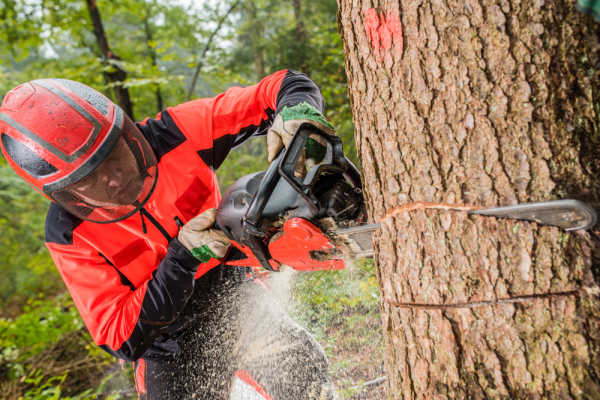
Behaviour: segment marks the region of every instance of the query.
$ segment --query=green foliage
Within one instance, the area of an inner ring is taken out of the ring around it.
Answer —
[[[41,372],[41,370],[37,370],[34,375],[25,379],[26,383],[31,384],[34,388],[26,392],[23,398],[21,399],[26,400],[86,400],[96,398],[88,395],[94,390],[90,389],[75,397],[63,397],[62,394],[61,386],[67,377],[68,373],[66,372],[60,376],[54,376],[44,380],[45,376]]]
[[[44,300],[40,294],[37,298],[30,299],[20,315],[13,319],[0,318],[0,382],[16,382],[26,390],[21,398],[27,400],[48,400],[52,399],[73,400],[85,400],[97,398],[98,394],[106,394],[110,392],[115,382],[129,381],[122,373],[130,375],[131,371],[117,371],[96,379],[99,383],[93,387],[89,387],[74,396],[64,395],[72,390],[68,387],[75,381],[82,381],[81,376],[73,376],[78,364],[87,362],[102,370],[114,363],[115,359],[93,344],[91,337],[84,328],[84,324],[71,299],[68,295],[59,296],[53,300]],[[124,398],[117,394],[109,394],[105,398],[114,400]],[[53,367],[48,368],[48,357],[52,358]],[[0,390],[10,386],[0,386]]]
[[[294,315],[302,325],[307,327],[322,343],[326,343],[325,350],[330,358],[333,353],[334,349],[341,346],[351,348],[369,341],[377,342],[380,338],[379,330],[371,330],[363,332],[356,328],[370,326],[366,321],[379,313],[379,291],[375,274],[375,267],[372,259],[361,259],[353,263],[348,269],[337,271],[322,271],[303,274],[295,280],[293,290],[295,305]],[[326,330],[331,324],[343,326],[337,336],[344,337],[344,343],[340,343],[336,336]],[[335,374],[337,370],[343,369],[348,367],[345,360],[340,364],[333,364],[330,373]]]
[[[346,310],[358,307],[371,308],[378,308],[379,302],[379,291],[375,274],[375,267],[372,259],[361,259],[353,263],[348,269],[337,271],[321,271],[304,274],[295,281],[294,290],[294,296],[296,303],[302,307],[301,317],[312,322],[316,328],[324,325],[327,319]]]
[[[48,254],[44,244],[44,221],[49,202],[14,173],[4,158],[0,157],[0,233],[0,273],[2,277],[0,281],[0,304],[5,303],[15,294],[20,294],[26,298],[33,296],[41,290],[47,293],[56,292],[62,285],[60,278]]]
[[[242,0],[218,33],[204,59],[200,57],[218,21],[232,2],[169,2],[162,0],[97,0],[110,48],[121,59],[108,62],[102,58],[85,2],[64,0],[0,0],[0,101],[9,90],[26,81],[54,77],[76,80],[97,89],[114,101],[113,85],[105,74],[118,66],[127,72],[127,79],[119,84],[128,88],[138,121],[159,113],[159,94],[164,108],[182,103],[185,99],[194,69],[200,60],[203,65],[192,98],[211,97],[235,85],[255,84],[258,76],[289,68],[304,72],[318,84],[325,99],[325,116],[343,140],[347,157],[357,165],[357,158],[344,63],[343,47],[337,31],[336,0],[312,2],[302,0],[297,14],[291,1],[271,0]],[[0,158],[0,303],[4,318],[0,319],[0,380],[24,388],[22,399],[86,399],[107,391],[115,377],[107,378],[92,389],[72,386],[83,379],[72,371],[48,372],[35,364],[44,354],[62,343],[75,353],[81,353],[97,362],[96,368],[103,368],[115,361],[93,344],[68,296],[46,301],[66,289],[44,245],[44,221],[49,202],[16,176],[4,158]],[[295,293],[298,301],[307,306],[302,318],[325,338],[322,328],[328,319],[349,309],[377,306],[377,291],[372,264],[362,263],[346,271],[308,274],[297,282]],[[267,169],[265,138],[251,140],[232,151],[217,173],[222,194],[238,177]],[[264,60],[261,73],[258,59]]]
[[[381,361],[384,357],[379,308],[379,293],[373,260],[362,259],[357,261],[346,270],[336,271],[325,271],[309,273],[296,273],[293,285],[293,292],[292,316],[303,326],[313,333],[325,349],[330,363],[329,373],[337,384],[340,398],[351,398],[355,394],[362,391],[362,381],[356,381],[356,375],[364,374],[371,379],[381,372]]]
[[[379,293],[373,259],[361,259],[356,261],[347,269],[339,271],[321,271],[307,274],[304,279],[299,280],[295,289],[298,294],[301,303],[310,305],[316,308],[329,308],[339,313],[343,307],[355,307],[359,305],[370,306],[377,305],[379,301]]]
[[[22,60],[28,57],[30,51],[36,49],[41,43],[40,33],[42,32],[42,24],[40,20],[34,17],[35,10],[27,6],[27,4],[21,1],[11,0],[2,0],[0,3],[0,54],[9,54],[16,61]]]
[[[9,368],[9,378],[18,378],[24,375],[29,360],[51,344],[55,343],[62,338],[64,334],[80,330],[84,325],[82,319],[70,299],[63,297],[53,301],[46,300],[40,295],[38,299],[31,298],[23,309],[23,313],[14,319],[0,318],[0,362]]]
[[[108,400],[118,400],[126,398],[118,393],[106,393],[106,387],[108,382],[115,378],[119,373],[110,374],[104,378],[97,389],[90,388],[74,396],[63,396],[63,385],[68,376],[68,372],[61,374],[63,375],[47,377],[38,369],[32,376],[26,378],[24,382],[34,387],[25,393],[19,400],[91,400],[101,398]]]

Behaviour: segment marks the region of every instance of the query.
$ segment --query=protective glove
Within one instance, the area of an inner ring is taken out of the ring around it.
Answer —
[[[209,229],[215,224],[217,208],[211,208],[187,222],[179,232],[178,239],[184,247],[185,247],[198,259],[203,263],[208,262],[210,258],[220,258],[224,257],[231,243],[230,241],[222,231],[217,229]]]
[[[292,107],[285,107],[276,117],[271,128],[267,132],[268,161],[272,162],[282,148],[288,146],[294,134],[299,126],[303,123],[308,122],[329,134],[336,135],[335,129],[316,108],[305,102]],[[311,158],[314,163],[319,163],[324,159],[326,152],[327,144],[326,140],[319,136],[315,135],[311,135],[307,142],[303,151],[296,165],[295,172],[296,176],[302,176],[306,175],[306,160]]]

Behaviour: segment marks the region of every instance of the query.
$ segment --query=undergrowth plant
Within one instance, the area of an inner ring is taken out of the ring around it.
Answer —
[[[81,400],[96,399],[101,393],[110,393],[101,397],[105,399],[125,398],[118,394],[110,394],[116,386],[132,387],[130,376],[131,370],[126,371],[116,368],[116,359],[95,345],[72,301],[67,293],[48,301],[41,294],[36,298],[29,299],[21,314],[14,319],[0,318],[0,399],[47,400]]]

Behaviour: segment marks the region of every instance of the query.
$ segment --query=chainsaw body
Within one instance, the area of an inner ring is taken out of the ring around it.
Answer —
[[[282,265],[287,265],[297,270],[307,271],[345,269],[340,248],[335,246],[319,226],[319,220],[328,219],[338,226],[356,226],[366,222],[367,216],[362,190],[360,174],[354,165],[344,157],[341,139],[330,135],[309,124],[301,124],[289,145],[271,164],[268,170],[247,175],[234,183],[223,196],[217,212],[217,225],[231,240],[233,246],[224,263],[233,266],[262,267],[275,272]],[[304,179],[294,176],[294,168],[310,135],[316,134],[327,139],[327,152],[322,164],[312,165]]]

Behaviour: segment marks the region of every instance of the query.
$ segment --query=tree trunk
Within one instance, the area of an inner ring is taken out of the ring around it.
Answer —
[[[150,54],[151,62],[153,67],[157,67],[157,56],[155,48],[152,44],[153,40],[152,34],[149,23],[150,15],[150,10],[148,4],[145,9],[146,13],[145,17],[143,21],[145,30],[147,46]],[[159,113],[164,109],[160,85],[159,82],[155,84],[156,89],[155,94],[158,112]]]
[[[123,83],[127,76],[126,72],[117,65],[113,65],[116,71],[110,72],[106,72],[109,78],[114,85],[113,90],[118,104],[129,117],[134,120],[133,108],[128,91],[128,89],[123,87]],[[106,60],[121,60],[118,56],[111,51],[104,31],[101,17],[95,0],[86,0],[86,1],[94,29],[94,33],[96,37],[98,45],[103,55]]]
[[[293,0],[293,5],[295,24],[295,37],[298,42],[303,42],[305,37],[304,26],[302,22],[301,13],[301,0]]]
[[[297,60],[297,67],[294,67],[310,76],[310,72],[308,64],[308,57],[306,56],[306,52],[310,51],[310,46],[307,42],[306,34],[301,11],[301,0],[293,0],[293,5],[295,24],[295,38],[296,40],[295,47],[298,54],[292,59]]]
[[[358,151],[364,170],[365,193],[372,217],[384,223],[373,242],[382,302],[382,323],[386,343],[389,398],[400,399],[560,399],[581,398],[600,399],[600,303],[597,296],[600,253],[597,232],[571,232],[530,223],[476,216],[456,211],[420,210],[384,217],[385,213],[407,203],[424,202],[494,206],[568,198],[598,204],[600,160],[599,110],[600,24],[577,12],[574,0],[431,0],[353,1],[339,0],[339,30],[344,44]],[[512,297],[513,304],[489,304]]]
[[[264,57],[262,45],[263,35],[262,27],[257,15],[256,5],[254,0],[249,0],[246,4],[247,13],[250,23],[250,37],[252,41],[253,51],[254,52],[255,68],[256,81],[259,82],[266,77],[266,73],[264,61]]]

